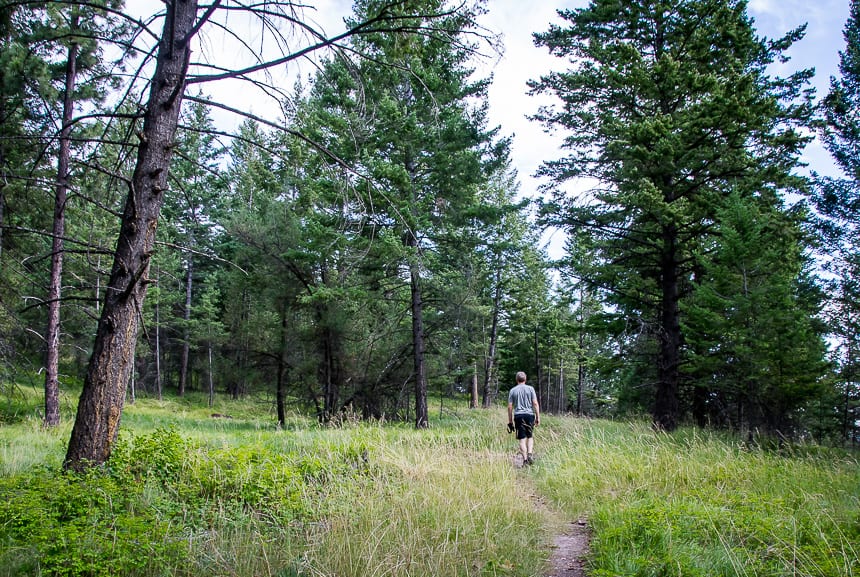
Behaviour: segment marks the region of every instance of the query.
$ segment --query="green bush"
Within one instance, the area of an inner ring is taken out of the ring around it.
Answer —
[[[149,479],[154,479],[166,486],[176,483],[179,479],[188,452],[194,447],[179,435],[174,428],[158,428],[150,434],[137,436],[121,435],[115,444],[109,462],[109,467],[116,478],[126,482],[137,482]]]
[[[0,541],[5,545],[0,551],[0,575],[38,574],[62,577],[93,577],[113,575],[144,575],[170,565],[175,566],[184,553],[182,547],[169,536],[169,524],[157,518],[150,512],[133,506],[137,495],[112,477],[99,470],[83,475],[45,470],[39,470],[29,473],[0,479],[0,517],[6,521],[0,527]]]

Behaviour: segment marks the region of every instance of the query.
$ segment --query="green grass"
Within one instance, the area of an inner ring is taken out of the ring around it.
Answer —
[[[688,429],[669,435],[654,434],[646,424],[597,423],[578,420],[547,419],[554,442],[563,443],[566,449],[552,452],[544,459],[538,473],[538,487],[571,516],[588,516],[594,532],[591,566],[594,575],[662,576],[667,575],[701,576],[742,575],[771,576],[794,575],[860,575],[860,470],[856,459],[843,453],[815,449],[788,455],[747,449],[729,439]]]
[[[470,411],[447,401],[443,414],[432,415],[430,430],[420,431],[401,423],[363,424],[348,419],[339,428],[323,428],[296,414],[278,431],[268,399],[223,400],[210,409],[200,395],[182,399],[140,399],[124,411],[121,436],[108,467],[81,477],[58,473],[71,425],[69,416],[56,431],[43,431],[37,412],[15,402],[16,417],[0,424],[0,577],[16,575],[247,576],[315,577],[440,576],[531,576],[543,574],[554,534],[568,521],[586,517],[593,534],[588,569],[594,576],[706,576],[860,575],[860,467],[854,454],[800,446],[787,454],[748,449],[731,438],[686,428],[670,435],[653,433],[648,425],[546,416],[537,432],[537,465],[523,470],[511,466],[516,442],[504,431],[504,409]]]

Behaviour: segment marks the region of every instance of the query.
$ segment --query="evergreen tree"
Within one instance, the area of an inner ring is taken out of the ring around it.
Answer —
[[[183,396],[187,386],[191,345],[190,326],[195,291],[194,287],[195,275],[200,278],[211,266],[217,240],[217,225],[224,220],[221,200],[227,187],[227,182],[220,166],[224,150],[215,136],[214,124],[206,107],[198,102],[192,102],[183,112],[177,134],[177,146],[170,173],[172,187],[177,192],[169,196],[165,203],[164,213],[167,226],[162,228],[161,237],[181,250],[183,271],[179,274],[183,279],[184,297],[181,309],[181,321],[177,323],[177,332],[181,335],[178,374],[178,395]],[[201,271],[195,266],[198,261],[202,262]]]
[[[408,311],[411,322],[412,380],[415,385],[415,426],[421,428],[428,426],[427,392],[429,375],[427,361],[428,322],[434,311],[427,306],[434,289],[433,277],[452,230],[458,228],[476,201],[477,190],[489,173],[489,163],[497,162],[506,144],[496,143],[502,150],[493,149],[493,133],[486,129],[486,81],[470,81],[472,71],[467,65],[474,49],[469,42],[469,34],[475,32],[475,12],[464,7],[446,12],[446,3],[436,0],[417,0],[383,8],[407,28],[429,30],[426,35],[411,35],[395,31],[383,31],[354,38],[351,48],[363,57],[352,69],[345,60],[332,61],[321,87],[327,90],[321,101],[348,114],[348,132],[336,133],[336,138],[355,147],[353,155],[372,186],[362,185],[364,205],[372,211],[366,225],[375,239],[370,252],[384,251],[386,260],[396,262],[397,274],[409,287]],[[366,19],[384,7],[378,0],[356,2],[354,22]],[[446,13],[442,19],[428,20],[426,14]],[[343,150],[347,144],[333,144],[332,150]],[[387,241],[399,238],[399,247]]]
[[[827,312],[830,322],[831,332],[838,346],[832,351],[839,370],[838,380],[842,391],[837,418],[840,423],[843,438],[857,440],[857,424],[860,413],[860,391],[858,387],[860,363],[860,138],[860,1],[851,0],[849,18],[844,28],[845,49],[840,51],[839,78],[831,78],[830,90],[821,105],[824,116],[822,140],[843,173],[843,178],[819,177],[815,205],[821,217],[819,223],[829,260],[824,266],[830,274],[829,287],[832,297]]]
[[[820,306],[820,294],[806,272],[809,267],[800,248],[800,220],[733,193],[717,214],[719,243],[715,241],[712,253],[699,272],[697,290],[684,304],[685,327],[690,353],[684,372],[693,383],[692,412],[700,425],[710,424],[789,436],[801,431],[796,411],[821,394],[821,376],[825,371],[821,322],[815,320]]]
[[[569,155],[544,163],[539,173],[558,185],[573,179],[593,179],[595,186],[580,196],[558,194],[543,207],[549,220],[574,232],[585,230],[590,234],[599,266],[592,269],[588,282],[605,291],[618,312],[643,328],[654,344],[643,349],[654,355],[656,372],[640,375],[641,382],[656,382],[652,407],[655,426],[668,430],[675,428],[680,417],[679,401],[684,344],[681,302],[691,294],[699,247],[713,232],[716,210],[731,191],[762,197],[777,207],[780,193],[799,191],[803,183],[791,175],[806,139],[799,130],[809,124],[811,95],[804,92],[812,71],[802,71],[785,78],[771,78],[765,69],[803,35],[802,27],[773,42],[756,36],[744,1],[698,0],[677,3],[594,0],[584,9],[558,11],[568,27],[555,26],[535,36],[536,44],[546,46],[554,55],[568,59],[569,70],[551,73],[531,83],[532,94],[555,94],[563,106],[543,108],[535,117],[549,127],[568,130],[563,147]]]
[[[102,62],[104,51],[102,38],[112,38],[119,42],[127,32],[120,19],[108,10],[117,10],[119,2],[108,2],[102,10],[98,5],[61,7],[53,4],[48,5],[48,28],[55,37],[49,39],[67,50],[63,72],[58,79],[62,87],[57,91],[61,95],[62,109],[57,120],[58,128],[57,167],[49,279],[47,296],[48,320],[45,334],[46,348],[45,373],[45,426],[59,425],[60,302],[66,227],[65,223],[66,207],[70,185],[72,156],[72,131],[76,106],[96,104],[105,97],[107,83],[112,80],[111,71]]]

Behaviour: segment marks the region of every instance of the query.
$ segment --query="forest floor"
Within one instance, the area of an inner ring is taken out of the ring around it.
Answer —
[[[550,568],[545,577],[586,577],[585,568],[586,558],[589,552],[590,536],[587,519],[581,518],[574,521],[569,521],[560,533],[555,535],[552,554],[550,558]],[[536,506],[551,515],[557,515],[537,492],[533,490],[532,495]],[[521,457],[517,456],[513,461],[514,466],[520,469],[524,468]]]

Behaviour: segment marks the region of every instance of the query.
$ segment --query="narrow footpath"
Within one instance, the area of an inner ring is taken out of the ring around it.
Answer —
[[[585,569],[585,560],[589,552],[590,534],[587,519],[583,518],[568,522],[559,533],[555,535],[552,554],[549,561],[549,570],[544,577],[586,577]],[[558,518],[561,514],[549,506],[533,487],[531,493],[536,507],[542,509],[549,518]],[[516,456],[513,460],[513,464],[516,468],[523,469],[522,457]]]

